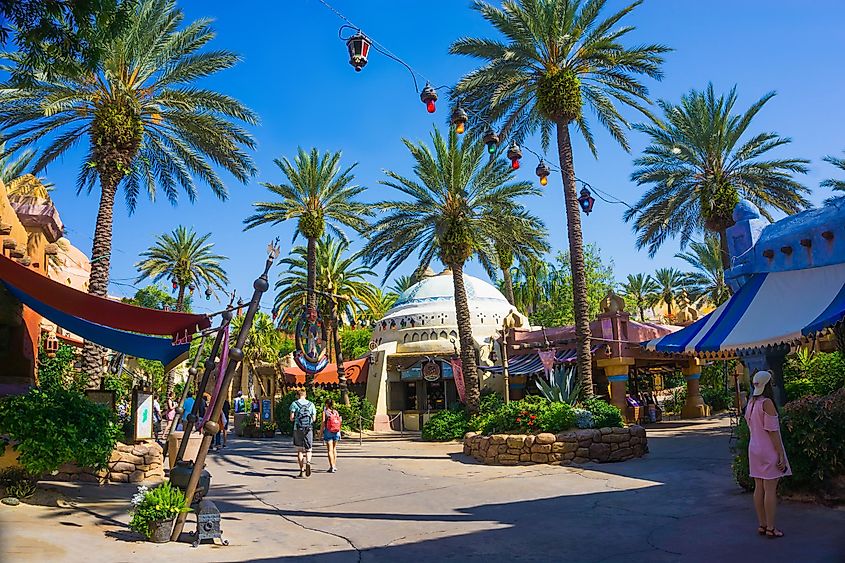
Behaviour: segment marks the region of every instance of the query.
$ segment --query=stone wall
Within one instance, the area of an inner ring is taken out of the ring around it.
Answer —
[[[557,434],[545,433],[534,435],[517,435],[495,434],[491,436],[485,436],[471,432],[466,434],[464,441],[464,453],[488,465],[512,465],[538,463],[561,465],[623,461],[644,455],[648,451],[646,432],[642,426],[633,425],[626,428],[581,429],[563,432]]]
[[[163,450],[155,441],[137,443],[133,445],[118,443],[112,453],[106,469],[98,471],[90,468],[81,468],[74,464],[66,464],[60,467],[58,474],[52,477],[54,480],[106,483],[110,482],[125,483],[158,482],[164,479],[163,456]]]

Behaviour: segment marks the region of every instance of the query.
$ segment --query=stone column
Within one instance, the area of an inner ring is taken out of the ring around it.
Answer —
[[[609,386],[610,402],[621,410],[624,418],[626,416],[627,408],[626,395],[629,372],[629,367],[635,363],[635,358],[617,357],[597,360],[597,366],[603,369],[608,380]]]
[[[700,384],[701,368],[699,359],[691,359],[687,367],[681,368],[687,383],[686,401],[681,413],[683,418],[699,418],[709,416],[710,412],[710,408],[704,403],[700,390]]]

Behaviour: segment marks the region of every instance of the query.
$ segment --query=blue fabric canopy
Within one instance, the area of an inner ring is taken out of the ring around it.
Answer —
[[[509,375],[527,375],[544,372],[544,368],[541,360],[539,356],[535,351],[530,353],[516,356],[509,360],[508,365],[508,369]],[[568,349],[566,350],[558,351],[555,356],[555,364],[568,363],[572,362],[576,358],[576,354],[575,350]],[[480,369],[493,373],[501,373],[503,370],[502,366],[479,366]]]
[[[172,345],[172,338],[163,338],[138,334],[110,328],[78,318],[58,310],[44,303],[9,284],[4,282],[5,286],[11,294],[28,307],[57,325],[85,339],[105,347],[131,356],[160,361],[166,366],[190,350],[188,344]]]
[[[834,325],[845,317],[845,263],[813,268],[754,274],[730,299],[708,315],[689,326],[674,333],[643,343],[647,349],[659,352],[680,353],[712,353],[751,349],[794,342]]]

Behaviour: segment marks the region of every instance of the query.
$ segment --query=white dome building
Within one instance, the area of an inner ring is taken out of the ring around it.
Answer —
[[[389,420],[401,412],[405,429],[418,430],[431,411],[442,410],[459,401],[449,361],[460,348],[457,325],[452,272],[445,269],[441,274],[427,276],[402,294],[396,303],[376,325],[373,336],[373,359],[368,376],[367,398],[376,406],[376,429],[388,429]],[[503,320],[514,308],[499,290],[489,283],[478,278],[464,274],[474,340],[483,364],[491,365],[489,358],[494,338],[502,327]],[[484,387],[502,386],[495,376],[485,376]],[[433,361],[438,367],[423,375],[423,365]],[[390,425],[397,430],[400,422],[396,420]],[[520,314],[526,326],[528,319]]]

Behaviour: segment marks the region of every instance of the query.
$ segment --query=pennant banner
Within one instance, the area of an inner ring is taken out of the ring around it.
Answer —
[[[556,352],[553,348],[552,350],[538,350],[538,354],[542,363],[545,373],[547,380],[551,381],[551,376],[553,368],[555,361],[555,356]]]
[[[453,376],[458,395],[461,402],[465,404],[465,385],[462,370],[462,363],[460,358],[450,358],[450,364],[452,368]]]

